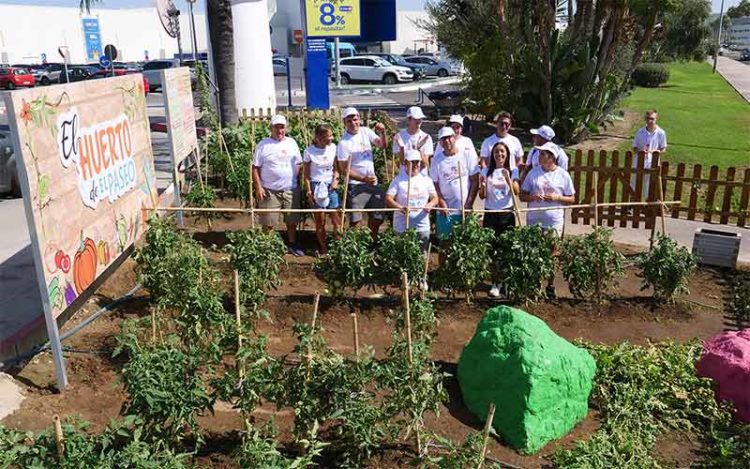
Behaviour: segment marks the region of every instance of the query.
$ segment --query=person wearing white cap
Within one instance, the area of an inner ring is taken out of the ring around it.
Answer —
[[[438,212],[436,219],[438,236],[445,237],[451,233],[453,224],[461,221],[461,208],[471,209],[478,191],[478,176],[480,168],[478,162],[465,153],[460,152],[455,143],[455,132],[449,127],[442,127],[439,132],[439,146],[436,152],[429,170],[429,174],[435,185],[439,199],[438,203],[439,207],[446,210]]]
[[[452,128],[455,134],[455,143],[460,152],[468,153],[470,158],[479,162],[479,158],[473,142],[470,138],[463,135],[464,118],[457,114],[450,116],[448,125]]]
[[[559,207],[568,204],[572,204],[575,199],[575,191],[572,180],[568,172],[556,165],[555,146],[548,142],[543,145],[535,148],[539,151],[539,164],[530,170],[521,185],[521,200],[527,202],[529,208]],[[565,217],[564,209],[560,208],[549,210],[528,212],[527,219],[528,225],[539,225],[544,229],[552,232],[557,236],[561,236]],[[549,278],[547,289],[547,296],[551,299],[555,298],[555,290],[553,284],[554,278]]]
[[[407,128],[397,133],[394,137],[392,147],[393,153],[399,155],[400,163],[402,167],[402,173],[405,166],[405,152],[412,149],[421,152],[423,172],[429,165],[429,159],[434,154],[432,137],[421,129],[422,122],[426,117],[419,106],[413,106],[408,109],[406,114],[407,120]]]
[[[271,136],[259,142],[252,161],[252,172],[259,209],[300,209],[300,193],[298,185],[298,179],[302,161],[299,148],[296,141],[292,138],[286,135],[287,121],[283,115],[274,115],[271,119]],[[287,228],[287,239],[289,251],[296,256],[304,256],[304,251],[297,243],[296,237],[299,220],[299,213],[284,213],[283,218]],[[259,215],[259,220],[265,231],[270,231],[278,220],[278,213],[265,212]]]
[[[507,145],[511,152],[509,164],[512,170],[523,163],[523,159],[524,151],[519,139],[509,133],[512,123],[512,117],[510,113],[503,111],[498,114],[497,119],[496,129],[495,133],[484,140],[481,147],[480,152],[481,163],[482,167],[486,167],[489,161],[492,149],[498,141],[502,141]]]
[[[555,136],[554,130],[548,125],[543,125],[536,129],[531,129],[532,139],[535,148],[530,151],[527,160],[527,171],[534,167],[539,165],[539,150],[535,147],[539,147],[549,143],[549,147],[554,149],[557,160],[556,165],[567,171],[568,169],[568,157],[564,150],[552,142],[552,141]]]
[[[333,133],[330,125],[323,123],[316,127],[313,142],[304,152],[303,156],[304,170],[304,176],[307,188],[307,196],[310,206],[321,209],[338,209],[340,205],[337,189],[339,181],[339,174],[336,163],[336,146],[333,142]],[[326,213],[314,213],[316,233],[320,254],[327,254],[327,242],[325,228]],[[341,214],[335,213],[329,213],[335,234],[339,232],[341,227]]]
[[[415,229],[418,233],[423,251],[426,251],[430,233],[430,226],[429,211],[438,204],[437,192],[431,179],[421,173],[422,167],[422,156],[418,150],[410,149],[405,152],[405,162],[408,168],[396,176],[389,186],[386,192],[386,205],[401,211],[394,212],[393,221],[394,230],[399,233],[403,233],[407,228],[406,220],[407,206],[411,208],[408,212],[409,220],[409,229]]]
[[[377,184],[372,148],[373,144],[380,148],[386,148],[385,126],[381,123],[377,123],[374,127],[374,131],[366,127],[362,127],[358,111],[352,107],[344,108],[342,115],[346,129],[337,146],[337,158],[339,170],[342,176],[346,177],[348,172],[349,184],[347,198],[348,208],[353,210],[350,220],[353,227],[358,226],[363,218],[362,212],[355,212],[365,208],[385,208],[384,193]],[[370,212],[368,218],[368,224],[375,238],[384,217],[383,212]]]

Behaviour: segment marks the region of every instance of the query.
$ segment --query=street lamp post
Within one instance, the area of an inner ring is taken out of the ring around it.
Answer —
[[[723,25],[724,0],[722,0],[720,10],[719,26],[718,30],[717,39],[717,47],[716,51],[714,55],[713,68],[713,73],[717,72],[716,71],[717,64],[719,52],[721,48],[721,36]]]
[[[189,15],[191,34],[191,42],[193,57],[193,61],[197,63],[197,40],[193,7],[196,0],[187,0],[189,8]]]
[[[182,59],[182,50],[181,35],[179,19],[180,11],[172,3],[167,13],[170,20],[170,27],[175,36],[177,40],[178,46],[178,65],[181,65]]]

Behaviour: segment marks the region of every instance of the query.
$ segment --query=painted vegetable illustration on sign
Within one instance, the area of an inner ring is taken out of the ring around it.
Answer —
[[[50,282],[48,286],[49,298],[49,302],[51,307],[57,309],[61,308],[63,305],[63,293],[60,287],[59,277],[54,277]]]
[[[100,264],[105,265],[109,263],[110,259],[110,251],[109,244],[101,239],[97,246],[98,259]]]
[[[73,302],[77,297],[76,293],[72,285],[68,282],[66,282],[66,285],[64,293],[65,300],[66,306],[68,306],[73,303]]]
[[[81,234],[82,241],[81,246],[74,259],[73,270],[74,283],[76,291],[80,294],[93,282],[96,275],[97,261],[97,248],[95,242],[89,238],[83,239],[83,235]]]
[[[70,269],[70,257],[61,250],[58,250],[55,255],[55,265],[59,268],[65,273],[68,273]]]

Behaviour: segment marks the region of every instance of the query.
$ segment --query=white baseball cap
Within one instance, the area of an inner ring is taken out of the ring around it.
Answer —
[[[537,129],[531,129],[531,134],[538,135],[548,141],[551,141],[555,136],[555,132],[551,127],[546,125],[542,125]]]
[[[425,119],[426,117],[423,112],[420,106],[413,106],[409,108],[408,109],[406,115],[407,118],[419,119],[420,120]]]
[[[439,139],[441,139],[445,137],[453,136],[456,134],[455,133],[451,127],[442,127],[440,130],[438,135]]]
[[[418,150],[412,149],[405,151],[405,160],[408,161],[421,161],[421,154]]]
[[[342,114],[342,118],[345,119],[351,116],[358,115],[359,115],[359,113],[357,109],[353,107],[348,107],[343,110]]]
[[[449,119],[449,123],[456,123],[463,126],[464,120],[465,119],[461,116],[457,114],[453,114],[455,115],[451,115]]]
[[[286,126],[287,124],[287,120],[285,116],[276,114],[278,115],[276,115],[272,116],[271,121],[271,126],[280,125],[282,125]]]
[[[542,151],[542,150],[551,152],[556,158],[557,156],[557,146],[553,143],[548,141],[542,145],[533,147],[536,149]]]

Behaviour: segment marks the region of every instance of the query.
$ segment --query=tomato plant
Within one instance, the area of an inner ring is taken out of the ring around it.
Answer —
[[[354,293],[361,288],[372,284],[375,271],[375,256],[371,232],[366,228],[348,229],[340,238],[332,241],[327,254],[319,259],[315,265],[315,270],[328,285],[329,289],[334,296],[341,296],[347,288]]]
[[[481,282],[487,279],[490,274],[491,250],[494,237],[493,231],[482,227],[477,217],[472,215],[466,217],[465,223],[454,225],[451,234],[445,241],[446,246],[440,249],[444,259],[441,265],[434,273],[434,282],[437,287],[447,289],[452,293],[456,291],[461,291],[465,293],[469,302],[472,297],[474,288]]]
[[[425,258],[421,251],[420,241],[416,231],[411,229],[403,233],[397,233],[390,228],[378,237],[375,255],[375,262],[377,266],[377,283],[384,286],[389,285],[399,286],[402,282],[402,273],[407,274],[411,284],[416,285],[421,281],[424,274]]]
[[[589,298],[596,294],[598,302],[601,298],[601,293],[612,287],[616,286],[616,277],[624,275],[624,256],[615,249],[614,243],[611,238],[613,230],[602,227],[595,227],[590,233],[576,237],[569,237],[563,242],[559,259],[563,275],[569,285],[570,290],[573,295],[580,298]]]
[[[270,288],[274,288],[280,285],[279,274],[286,248],[280,235],[274,231],[265,232],[259,228],[249,230],[227,233],[229,243],[226,247],[230,263],[240,274],[240,299],[244,305],[258,306],[266,299],[265,291]]]
[[[652,250],[639,256],[637,262],[638,267],[642,269],[643,284],[641,289],[653,288],[655,298],[672,302],[678,293],[688,293],[688,280],[696,268],[696,258],[686,247],[678,247],[676,242],[667,236],[659,234]]]
[[[215,190],[211,185],[198,183],[200,184],[193,184],[190,191],[186,194],[185,199],[186,202],[189,207],[208,208],[214,208],[216,197]],[[213,212],[197,212],[195,216],[199,219],[204,219],[208,222],[213,219],[217,218],[217,214]]]
[[[541,286],[544,280],[555,274],[555,261],[553,255],[556,240],[550,235],[546,233],[538,226],[524,226],[515,228],[500,235],[497,241],[497,251],[493,257],[495,270],[500,280],[505,283],[510,298],[516,302],[536,301],[544,296],[544,291]]]

